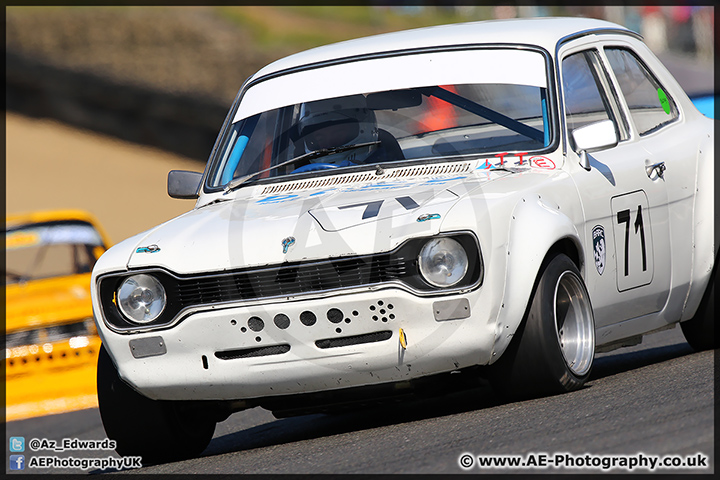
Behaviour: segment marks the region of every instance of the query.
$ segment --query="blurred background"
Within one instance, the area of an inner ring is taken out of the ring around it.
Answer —
[[[202,170],[232,100],[245,79],[261,67],[281,57],[316,46],[379,33],[431,25],[503,18],[546,16],[578,16],[608,19],[638,32],[691,95],[713,92],[714,8],[706,6],[437,6],[332,6],[32,7],[6,7],[6,214],[55,209],[79,209],[90,212],[104,228],[113,244],[193,208],[193,200],[171,200],[166,193],[166,175],[170,169]],[[16,418],[68,410],[70,403],[45,403],[43,408],[28,406]],[[41,356],[30,358],[25,350],[6,351],[7,361],[40,362]],[[94,372],[86,380],[94,384]]]
[[[242,82],[261,67],[281,57],[316,46],[379,33],[438,24],[503,18],[545,16],[581,16],[607,19],[641,33],[652,50],[674,71],[687,71],[684,87],[691,93],[712,91],[712,64],[714,56],[714,7],[705,6],[528,6],[365,6],[119,7],[7,7],[6,12],[7,85],[6,96],[8,110],[37,118],[50,118],[140,144],[151,145],[204,163],[228,108]]]

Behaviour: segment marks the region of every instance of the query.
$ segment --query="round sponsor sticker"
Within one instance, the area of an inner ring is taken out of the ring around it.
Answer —
[[[671,112],[670,103],[668,98],[663,89],[659,88],[658,88],[657,92],[659,101],[663,109],[666,114],[670,114]]]
[[[538,168],[551,170],[556,168],[555,163],[550,159],[546,157],[542,156],[534,156],[530,158],[530,164]]]

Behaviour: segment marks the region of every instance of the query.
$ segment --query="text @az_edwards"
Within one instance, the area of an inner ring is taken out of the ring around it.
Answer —
[[[93,451],[104,450],[111,451],[116,449],[116,441],[106,438],[102,440],[84,440],[76,438],[64,438],[60,441],[44,438],[40,439],[34,438],[27,443],[31,451],[50,451],[61,452],[73,450],[74,451]]]

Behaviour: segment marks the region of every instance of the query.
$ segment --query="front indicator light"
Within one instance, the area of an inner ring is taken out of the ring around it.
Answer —
[[[418,259],[420,273],[425,280],[432,285],[438,287],[450,287],[461,281],[466,275],[468,268],[468,258],[466,252],[459,242],[451,238],[445,237],[429,240],[424,246],[421,251]]]
[[[165,290],[159,281],[151,275],[143,274],[139,274],[127,278],[122,283],[117,291],[117,300],[119,308],[125,317],[134,322],[140,324],[146,324],[158,318],[164,310],[167,300]]]

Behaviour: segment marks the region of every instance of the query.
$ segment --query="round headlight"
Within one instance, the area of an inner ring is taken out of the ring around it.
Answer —
[[[131,321],[142,324],[151,322],[157,318],[164,310],[166,303],[166,295],[163,287],[158,280],[152,276],[145,274],[139,274],[126,278],[120,286],[117,292],[117,299],[120,310]]]
[[[422,249],[419,256],[419,269],[424,279],[429,283],[438,287],[449,287],[454,285],[463,279],[468,269],[468,260],[467,255],[463,247],[456,240],[449,238],[436,238],[427,242]]]

